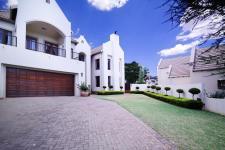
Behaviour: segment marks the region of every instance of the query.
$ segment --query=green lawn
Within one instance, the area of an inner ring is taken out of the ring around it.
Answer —
[[[181,149],[191,149],[202,150],[200,149],[216,150],[225,149],[225,117],[220,115],[204,111],[192,110],[179,107],[175,106],[147,97],[143,95],[115,95],[111,96],[98,96],[98,97],[106,100],[110,100],[115,101],[120,105],[132,113],[159,133],[171,141],[175,142],[177,146]]]

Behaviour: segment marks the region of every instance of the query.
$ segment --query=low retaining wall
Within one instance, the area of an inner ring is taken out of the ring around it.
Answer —
[[[204,109],[209,111],[223,115],[225,115],[225,99],[220,99],[210,98],[206,97],[204,101],[205,104],[205,108]]]

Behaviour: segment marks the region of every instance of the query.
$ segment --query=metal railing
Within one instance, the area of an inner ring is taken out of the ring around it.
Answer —
[[[57,56],[66,57],[66,50],[62,48],[57,47],[52,45],[45,44],[32,41],[26,41],[26,49],[32,50],[35,51],[44,53]]]
[[[0,44],[8,45],[13,46],[17,46],[17,37],[16,36],[6,35],[5,35],[0,32]]]

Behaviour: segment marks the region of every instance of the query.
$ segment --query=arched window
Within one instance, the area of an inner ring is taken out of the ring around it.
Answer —
[[[79,61],[85,61],[85,54],[83,53],[79,53]]]

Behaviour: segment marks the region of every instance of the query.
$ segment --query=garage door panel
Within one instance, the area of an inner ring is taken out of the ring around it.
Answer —
[[[62,74],[54,73],[39,71],[28,70],[24,69],[12,68],[7,68],[6,81],[7,97],[25,97],[46,96],[74,96],[74,75]]]

